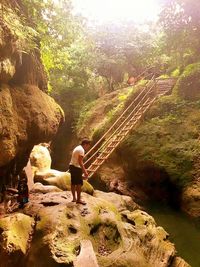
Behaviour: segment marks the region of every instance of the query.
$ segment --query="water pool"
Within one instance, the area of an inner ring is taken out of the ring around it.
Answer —
[[[153,203],[145,207],[147,212],[155,218],[156,223],[164,228],[169,234],[169,240],[174,243],[178,254],[181,257],[186,261],[193,267],[200,267],[200,223],[199,225],[193,220],[189,218],[184,214],[179,211],[174,210],[168,206]]]

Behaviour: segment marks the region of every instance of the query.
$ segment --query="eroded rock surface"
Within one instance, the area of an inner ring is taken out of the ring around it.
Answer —
[[[50,140],[56,133],[62,118],[62,114],[61,110],[54,100],[48,96],[37,87],[36,86],[24,85],[20,87],[11,87],[3,84],[0,89],[0,124],[1,128],[0,137],[0,166],[6,165],[18,155],[25,155],[26,159],[34,145],[46,140]]]
[[[0,184],[4,176],[5,181],[10,173],[16,175],[26,165],[30,153],[34,145],[46,141],[50,141],[55,135],[60,125],[64,118],[64,115],[61,109],[51,97],[46,94],[47,90],[47,78],[40,57],[39,49],[29,49],[24,53],[19,45],[22,41],[16,34],[13,28],[9,26],[3,18],[3,16],[14,16],[20,25],[20,11],[25,16],[23,7],[21,1],[17,0],[15,1],[3,1],[2,14],[0,17],[0,148]]]
[[[0,219],[0,227],[4,222],[4,227],[1,227],[0,236],[2,244],[6,244],[8,239],[6,232],[8,228],[12,229],[8,218],[23,216],[30,218],[30,223],[34,218],[34,233],[30,235],[30,228],[17,228],[13,234],[25,236],[29,236],[27,255],[22,254],[22,248],[18,249],[16,245],[18,242],[12,236],[13,248],[12,253],[16,253],[16,255],[21,255],[20,267],[37,266],[37,267],[66,266],[74,266],[74,262],[78,261],[82,240],[88,240],[92,247],[99,266],[126,267],[130,266],[145,267],[156,267],[179,266],[184,267],[189,266],[182,260],[176,260],[176,251],[174,245],[168,241],[168,235],[162,227],[157,226],[153,218],[145,212],[138,209],[129,197],[122,196],[112,193],[95,192],[94,197],[83,192],[83,198],[88,204],[85,206],[71,202],[71,194],[68,190],[67,192],[36,193],[30,195],[30,200],[23,211],[25,215],[20,215],[20,212],[14,214]],[[0,255],[4,255],[5,259],[9,254],[9,249],[5,246],[1,246]],[[14,266],[11,262],[1,262],[1,267],[7,267]],[[21,223],[25,219],[21,217]],[[5,220],[8,222],[5,227]]]
[[[193,182],[183,189],[182,198],[182,208],[185,212],[191,216],[196,218],[200,217],[200,179],[195,179]]]
[[[30,240],[32,239],[32,235],[34,231],[34,226],[35,222],[33,218],[22,213],[16,213],[9,216],[3,217],[5,218],[0,219],[0,241],[1,239],[0,246],[0,266],[21,266],[25,260],[27,252],[29,248],[30,244]]]
[[[35,184],[32,189],[32,192],[36,192],[40,191],[44,189],[45,191],[46,192],[64,190],[70,190],[71,188],[71,177],[69,172],[62,172],[57,170],[51,169],[51,158],[50,153],[45,144],[41,144],[39,145],[35,145],[33,149],[30,156],[30,160],[32,168],[33,177]],[[83,182],[82,191],[86,192],[92,195],[94,191],[93,187],[86,181],[84,180]]]

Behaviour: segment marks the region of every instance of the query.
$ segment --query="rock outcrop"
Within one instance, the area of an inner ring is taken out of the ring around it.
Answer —
[[[192,217],[197,218],[199,218],[200,216],[200,179],[195,179],[193,182],[183,189],[182,198],[182,210],[183,210]]]
[[[30,163],[31,163],[34,182],[35,184],[32,189],[32,192],[38,192],[44,189],[46,193],[48,191],[49,192],[55,189],[56,189],[56,191],[70,190],[71,188],[71,177],[69,172],[62,172],[57,170],[51,169],[51,164],[52,162],[51,157],[49,151],[46,146],[46,144],[35,145],[30,155]],[[93,187],[86,181],[84,180],[83,182],[82,191],[92,195],[94,191]],[[47,188],[45,187],[48,186]]]
[[[174,245],[168,241],[168,233],[161,227],[157,226],[153,218],[145,212],[138,209],[136,204],[134,204],[130,197],[122,196],[112,193],[104,193],[96,190],[94,196],[83,193],[83,197],[87,204],[86,206],[78,205],[71,202],[71,192],[66,192],[36,193],[30,195],[30,201],[23,210],[24,215],[18,212],[0,219],[0,238],[1,242],[0,251],[0,255],[5,259],[15,259],[15,264],[13,265],[12,261],[1,261],[1,267],[19,266],[23,267],[32,266],[43,267],[50,266],[77,266],[81,258],[80,250],[84,248],[85,241],[89,245],[90,249],[89,254],[93,256],[94,262],[101,266],[126,267],[130,266],[145,267],[150,266],[154,267],[177,266],[188,267],[189,265],[181,259],[176,257],[176,251]],[[20,237],[23,241],[23,246],[18,245]],[[27,227],[17,227],[24,224],[25,219]],[[14,228],[10,221],[12,221],[16,224]]]
[[[46,94],[47,88],[47,81],[45,72],[40,57],[39,49],[33,49],[25,54],[19,46],[20,41],[20,37],[16,35],[14,31],[2,17],[10,14],[15,17],[20,25],[20,12],[23,12],[21,1],[3,1],[3,15],[0,19],[0,148],[0,166],[1,180],[11,173],[16,174],[26,165],[30,153],[34,145],[46,141],[50,141],[55,135],[61,122],[63,121],[64,115],[60,107],[56,104],[54,100]]]
[[[28,216],[21,213],[16,213],[18,214],[13,214],[7,217],[2,218],[0,221],[1,243],[0,241],[0,266],[19,266],[18,263],[22,263],[25,259],[25,256],[29,248],[30,242],[34,230],[34,226],[35,222],[33,217]]]

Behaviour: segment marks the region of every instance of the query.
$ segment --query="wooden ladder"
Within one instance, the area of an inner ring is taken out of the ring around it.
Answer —
[[[161,96],[169,92],[175,83],[176,79],[164,79],[165,81],[164,83],[162,79],[154,79],[154,76],[135,98],[132,102],[119,117],[109,129],[93,147],[87,152],[86,156],[90,156],[84,164],[89,166],[87,170],[89,174],[89,178],[94,174],[117,147],[122,141],[128,135],[131,130],[135,128],[143,116],[149,108],[153,103],[157,97]]]

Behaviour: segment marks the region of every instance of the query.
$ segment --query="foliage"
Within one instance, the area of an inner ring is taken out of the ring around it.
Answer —
[[[180,73],[180,69],[178,68],[176,68],[176,69],[172,71],[171,76],[174,77],[179,77]]]
[[[104,24],[96,29],[91,30],[91,35],[94,40],[97,50],[97,54],[95,64],[96,72],[101,76],[105,77],[108,83],[109,89],[111,91],[120,87],[124,80],[125,74],[128,73],[128,76],[136,76],[149,65],[153,47],[153,33],[147,32],[131,23],[125,22],[122,24],[116,25],[108,24]]]
[[[122,90],[117,90],[106,95],[106,96],[96,100],[88,104],[80,110],[80,115],[76,123],[75,128],[78,135],[82,135],[83,132],[87,132],[87,136],[88,136],[94,140],[97,140],[112,124],[118,117],[124,109],[127,102],[135,90],[133,87],[129,87]],[[90,130],[88,129],[88,125],[90,125]]]
[[[184,99],[192,100],[199,99],[200,95],[200,63],[194,63],[196,64],[191,64],[186,67],[183,73],[180,77],[178,81],[175,89],[177,94]]]
[[[187,65],[194,62],[199,59],[200,37],[200,15],[198,11],[200,7],[200,2],[195,0],[171,0],[169,1],[163,1],[164,5],[162,11],[160,15],[160,22],[164,32],[163,41],[163,48],[171,57],[171,63],[174,67],[181,66],[185,67]]]
[[[146,117],[146,121],[127,138],[122,147],[123,150],[126,150],[126,155],[134,155],[138,163],[135,163],[132,169],[136,168],[139,162],[143,162],[143,167],[149,162],[155,166],[165,170],[173,181],[180,186],[183,186],[193,179],[193,164],[195,159],[199,154],[200,145],[198,140],[200,127],[200,117],[199,102],[187,103],[173,96],[169,97],[165,97],[153,106],[154,112],[149,112],[152,114]]]
[[[94,101],[88,104],[83,106],[78,117],[77,122],[76,120],[75,125],[74,127],[76,132],[78,132],[86,125],[89,120],[89,118],[93,115],[91,111],[95,107],[96,101]]]
[[[129,90],[125,93],[123,92],[119,94],[118,99],[119,97],[120,102],[124,102],[128,99],[126,98],[129,98],[131,93],[132,93],[133,89],[132,87],[128,87],[130,88],[126,88]]]
[[[92,87],[92,78],[94,77],[93,66],[93,61],[94,53],[93,44],[85,30],[85,22],[83,18],[73,15],[72,5],[70,0],[65,1],[63,0],[56,1],[48,0],[23,0],[28,16],[32,18],[32,22],[37,30],[40,40],[40,46],[41,56],[49,78],[49,93],[57,100],[64,110],[68,119],[68,122],[76,119],[79,114],[79,111],[85,103],[90,101],[97,96]]]
[[[161,75],[157,78],[161,79],[168,78],[170,77],[166,74],[162,74],[164,75]]]
[[[37,48],[36,39],[38,35],[36,31],[27,23],[27,19],[25,15],[26,14],[19,14],[19,8],[20,7],[8,5],[10,4],[6,2],[3,2],[2,5],[2,13],[1,11],[2,16],[2,20],[4,24],[10,31],[14,38],[16,42],[15,42],[17,49],[21,52],[23,52],[28,53]]]

